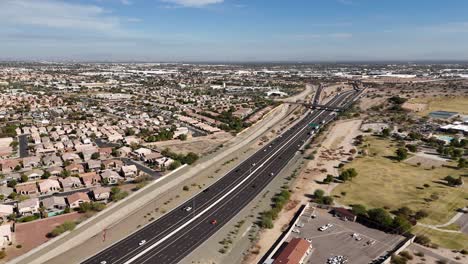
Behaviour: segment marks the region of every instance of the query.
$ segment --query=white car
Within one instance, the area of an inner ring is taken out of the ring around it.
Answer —
[[[300,228],[304,227],[304,223],[297,223],[296,226]]]
[[[100,264],[107,264],[107,261],[101,261]]]
[[[306,240],[307,242],[312,243],[312,239],[311,238],[307,238]]]
[[[146,242],[146,240],[142,240],[139,242],[139,246],[141,246],[145,244]]]
[[[188,206],[186,208],[185,206],[185,211],[189,212],[190,211],[192,210],[192,207]]]
[[[300,231],[297,229],[293,229],[292,232],[294,233],[298,233],[299,235]]]
[[[329,224],[331,223],[327,224],[323,226],[322,226],[318,229],[321,231],[325,231],[330,228],[333,227],[333,224]]]

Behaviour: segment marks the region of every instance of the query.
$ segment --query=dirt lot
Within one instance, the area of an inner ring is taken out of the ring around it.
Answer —
[[[225,132],[220,132],[215,134],[199,137],[190,138],[185,141],[175,140],[166,141],[146,144],[144,145],[155,147],[161,150],[168,148],[173,152],[185,154],[191,152],[199,154],[205,154],[210,152],[216,149],[220,145],[224,143],[233,138],[232,134]]]
[[[4,260],[8,260],[25,253],[34,248],[44,243],[50,239],[46,237],[47,233],[51,231],[57,226],[61,224],[66,221],[74,221],[78,219],[83,216],[75,212],[73,212],[68,214],[62,215],[26,223],[16,224],[16,231],[13,233],[14,237],[13,236],[14,245],[21,245],[21,248],[12,247],[8,247],[7,252],[7,258]]]

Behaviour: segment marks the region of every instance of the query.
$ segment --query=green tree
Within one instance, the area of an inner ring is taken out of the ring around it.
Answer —
[[[386,228],[390,227],[393,221],[392,217],[390,215],[385,209],[381,208],[376,208],[368,210],[368,215],[370,219],[377,223],[379,223],[382,227]]]
[[[467,160],[463,158],[459,158],[457,167],[460,169],[462,169],[468,167],[468,162]]]
[[[334,178],[334,176],[330,174],[328,174],[324,180],[323,181],[323,182],[328,184],[332,182],[333,182]]]
[[[179,160],[175,160],[169,165],[168,169],[170,170],[174,170],[181,166],[182,165],[180,161]]]
[[[17,181],[14,179],[10,181],[7,183],[7,185],[8,187],[13,188],[17,185]]]
[[[408,156],[408,151],[404,148],[398,148],[396,151],[396,158],[398,161],[402,161],[406,159]]]
[[[46,170],[45,172],[44,170],[44,174],[40,177],[43,179],[48,179],[51,175],[51,173],[50,172]]]
[[[391,226],[397,234],[403,234],[411,230],[412,226],[411,224],[405,217],[401,216],[396,216],[393,220]]]
[[[389,128],[385,128],[383,129],[382,130],[381,135],[386,138],[390,136],[390,130]]]
[[[324,196],[325,192],[322,190],[320,189],[318,189],[314,191],[314,195],[313,193],[315,199],[320,199]]]
[[[360,204],[353,204],[355,205],[351,205],[351,210],[355,215],[360,216],[367,216],[367,210],[365,206]]]
[[[27,176],[23,174],[21,176],[21,182],[24,183],[28,181],[29,180],[28,176]]]
[[[100,158],[100,153],[98,152],[96,152],[91,155],[91,159],[96,160]]]

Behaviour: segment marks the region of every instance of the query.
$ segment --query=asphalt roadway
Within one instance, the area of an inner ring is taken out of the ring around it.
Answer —
[[[28,157],[29,156],[28,141],[28,136],[27,134],[23,134],[18,136],[19,142],[19,152],[20,158]]]
[[[83,264],[94,264],[149,263],[168,264],[177,263],[205,241],[238,213],[262,191],[268,184],[286,165],[295,154],[316,131],[309,123],[325,124],[333,120],[336,115],[333,111],[320,110],[309,113],[294,126],[238,165],[212,185],[188,201],[153,222],[84,261]],[[362,92],[348,91],[334,97],[327,105],[332,106],[340,106],[344,103],[356,99]],[[191,207],[190,212],[185,209]],[[216,220],[215,224],[211,223]],[[141,243],[144,239],[145,243]]]

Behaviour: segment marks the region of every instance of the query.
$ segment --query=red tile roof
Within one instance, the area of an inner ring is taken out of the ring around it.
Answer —
[[[274,260],[273,264],[299,264],[301,260],[309,249],[309,247],[312,245],[304,239],[300,238],[293,238],[288,244],[281,252],[279,256]]]

